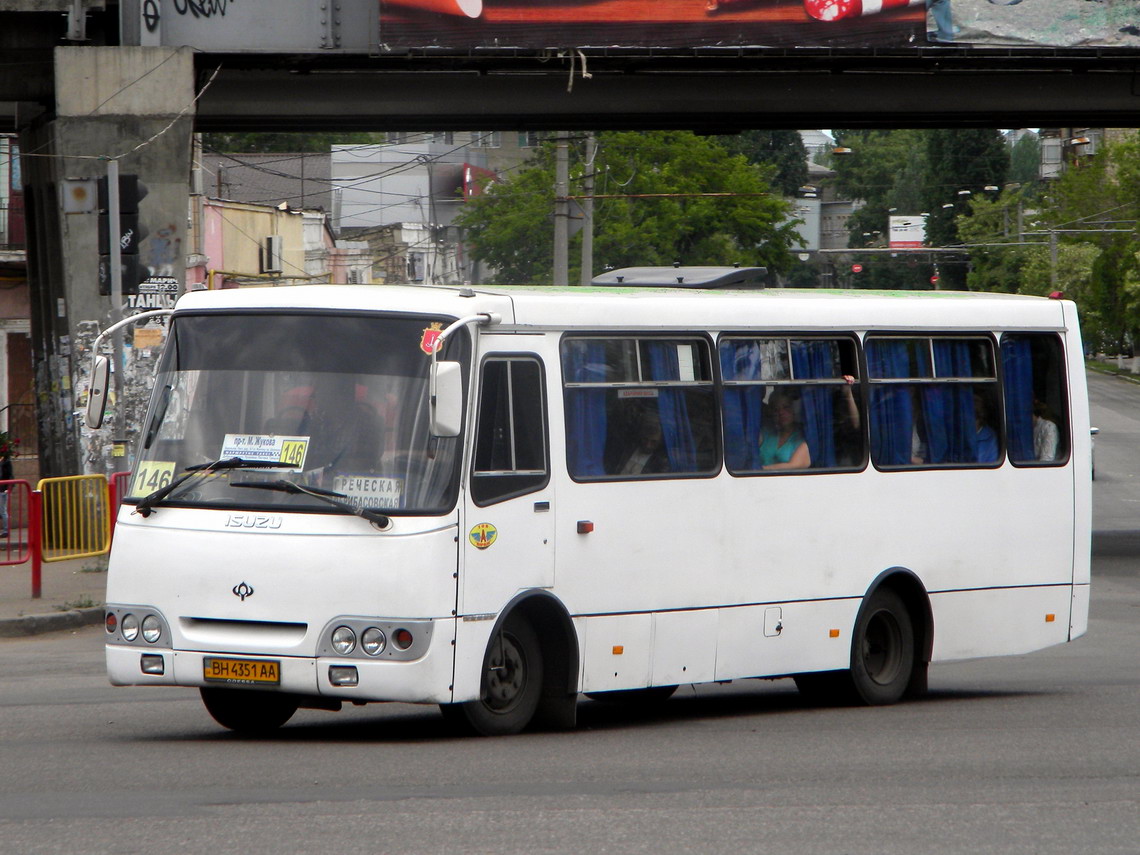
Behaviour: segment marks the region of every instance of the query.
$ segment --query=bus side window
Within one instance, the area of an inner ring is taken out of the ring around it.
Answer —
[[[712,475],[719,466],[715,393],[707,340],[696,337],[675,338],[626,336],[622,337],[585,336],[565,339],[562,348],[567,435],[567,468],[575,479],[631,479],[658,476]]]
[[[1064,378],[1064,354],[1060,338],[1054,333],[1005,334],[1001,341],[1005,403],[1005,417],[1010,459],[1015,465],[1063,465],[1068,459],[1070,450],[1068,404]]]
[[[865,461],[862,406],[855,341],[850,338],[792,338],[725,336],[718,345],[723,383],[722,399],[726,466],[735,474],[806,471],[861,467]],[[796,451],[805,445],[807,453]]]
[[[872,458],[879,467],[928,466],[993,466],[1001,463],[1001,397],[991,339],[978,336],[947,336],[931,337],[869,336],[865,345],[870,385],[870,430]]]
[[[549,479],[545,395],[541,363],[533,357],[489,358],[483,363],[478,420],[476,431],[474,463],[470,492],[476,504],[482,506],[535,491],[545,486]]]

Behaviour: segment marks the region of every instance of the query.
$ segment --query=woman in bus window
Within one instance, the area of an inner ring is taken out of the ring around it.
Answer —
[[[794,469],[805,469],[811,466],[811,456],[801,425],[796,415],[796,406],[797,402],[791,393],[778,388],[770,397],[767,405],[773,412],[773,424],[761,434],[759,442],[759,463],[761,468],[767,470]]]

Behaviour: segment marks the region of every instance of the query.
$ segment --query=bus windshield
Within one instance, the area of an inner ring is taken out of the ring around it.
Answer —
[[[436,514],[448,511],[456,501],[460,438],[434,438],[429,432],[428,379],[430,341],[449,318],[261,312],[239,314],[191,314],[175,317],[157,375],[149,414],[140,437],[137,462],[126,499],[137,502],[178,480],[187,468],[221,460],[278,461],[280,468],[234,466],[188,478],[164,496],[158,504],[341,513],[345,510],[306,492],[281,488],[281,480],[340,497],[350,506],[396,514]],[[467,361],[467,337],[459,334],[446,342],[442,358]]]

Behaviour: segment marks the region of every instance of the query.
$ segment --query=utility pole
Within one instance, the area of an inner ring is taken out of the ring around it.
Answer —
[[[1050,286],[1053,291],[1058,290],[1058,273],[1059,257],[1058,234],[1074,234],[1078,235],[1099,234],[1135,234],[1135,229],[1081,228],[1076,229],[1050,229],[1046,231],[1037,231],[1025,232],[1026,236],[1048,235],[1050,254]]]
[[[1058,239],[1056,230],[1049,231],[1050,257],[1050,283],[1051,291],[1056,291],[1058,279],[1057,273],[1058,261]]]
[[[594,177],[597,147],[597,142],[595,134],[591,131],[586,137],[586,154],[584,184],[582,245],[581,250],[581,266],[580,285],[585,286],[590,285],[592,279],[593,259],[593,243]]]
[[[554,286],[564,286],[569,284],[569,264],[568,260],[569,240],[569,202],[568,198],[569,186],[569,149],[568,134],[560,131],[556,137],[556,159],[553,279]]]

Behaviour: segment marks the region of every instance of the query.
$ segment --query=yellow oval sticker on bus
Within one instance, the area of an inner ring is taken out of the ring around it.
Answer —
[[[485,549],[491,546],[495,541],[497,537],[497,530],[494,525],[487,523],[480,523],[473,526],[469,534],[470,543],[478,549]]]

